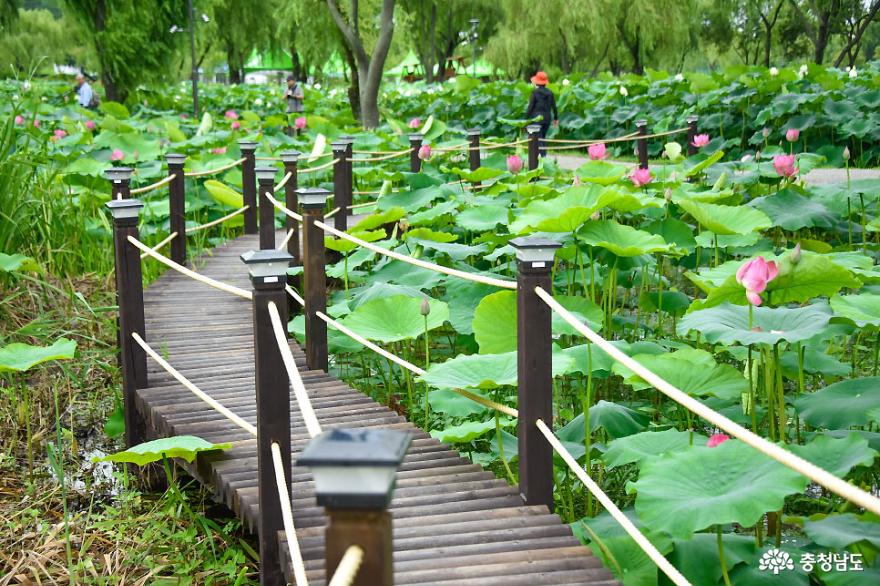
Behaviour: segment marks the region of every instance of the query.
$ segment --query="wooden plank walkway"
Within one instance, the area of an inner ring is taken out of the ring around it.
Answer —
[[[324,429],[339,427],[379,427],[413,431],[414,440],[397,477],[397,488],[392,502],[395,584],[518,585],[616,584],[608,570],[572,534],[568,526],[542,506],[524,506],[517,490],[407,422],[404,418],[324,372],[306,370],[304,353],[295,341],[290,344],[317,415]],[[251,302],[214,289],[169,270],[145,290],[146,338],[150,345],[196,385],[250,423],[256,424],[252,317]],[[190,434],[212,441],[234,441],[233,449],[201,456],[189,469],[200,481],[215,488],[217,500],[225,502],[253,532],[258,518],[256,440],[185,389],[153,361],[148,359],[149,387],[137,390],[137,407],[148,423],[148,433],[155,437]],[[292,495],[295,524],[311,584],[324,585],[323,541],[325,514],[316,503],[310,472],[294,466]],[[210,255],[195,260],[196,271],[250,291],[250,282],[239,254],[258,247],[258,236],[243,236],[213,250]],[[293,461],[309,440],[297,402],[291,395],[291,418]]]

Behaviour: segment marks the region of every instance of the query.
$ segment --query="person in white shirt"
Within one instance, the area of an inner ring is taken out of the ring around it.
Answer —
[[[89,83],[86,80],[82,73],[76,75],[77,88],[74,90],[77,96],[77,100],[80,106],[84,108],[90,108],[94,107],[94,93]]]

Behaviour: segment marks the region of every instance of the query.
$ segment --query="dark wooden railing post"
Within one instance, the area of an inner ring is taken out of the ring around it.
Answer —
[[[419,173],[421,170],[422,162],[419,156],[419,151],[423,143],[423,135],[418,133],[413,133],[408,135],[410,147],[410,172],[415,173]]]
[[[244,228],[246,234],[254,234],[258,233],[257,214],[256,181],[255,176],[255,151],[258,143],[252,141],[239,141],[238,143],[242,156],[245,160],[241,163],[242,185],[243,203],[249,207],[244,213]]]
[[[301,153],[297,151],[283,151],[280,156],[284,164],[284,172],[292,175],[285,185],[285,206],[292,211],[298,211],[298,198],[296,192],[298,188],[298,158]],[[288,239],[287,250],[292,257],[291,266],[301,266],[300,245],[300,223],[290,216],[285,215],[285,227],[287,231],[292,231],[292,236]],[[299,304],[293,300],[289,300],[288,307],[288,320],[292,319],[300,310]],[[288,285],[298,291],[300,278],[289,275],[287,279]]]
[[[526,127],[528,138],[528,168],[530,171],[538,168],[540,152],[540,125],[535,124],[531,124]]]
[[[126,167],[113,167],[106,171],[106,175],[111,182],[111,199],[115,200],[120,199],[126,199],[130,198],[130,178],[133,172],[132,168]]]
[[[275,304],[283,321],[287,313],[287,296],[284,290],[287,267],[291,258],[287,251],[261,250],[244,253],[241,258],[248,266],[253,289],[253,301],[252,306],[254,331],[255,384],[257,419],[257,472],[259,503],[258,533],[260,553],[260,586],[282,586],[286,584],[283,571],[277,536],[283,528],[282,516],[271,446],[276,442],[280,448],[288,494],[291,492],[291,438],[289,381],[270,318],[269,303]]]
[[[328,370],[327,324],[315,314],[319,311],[326,312],[326,287],[324,231],[314,225],[316,221],[323,221],[323,211],[330,192],[322,188],[298,189],[299,202],[303,218],[303,291],[305,322],[306,350],[307,366],[310,370]]]
[[[277,170],[273,167],[262,167],[255,169],[258,184],[259,214],[259,248],[262,250],[275,250],[275,207],[268,200],[265,195],[267,193],[274,196],[274,181]]]
[[[353,170],[353,158],[354,156],[353,149],[355,137],[351,135],[341,135],[338,140],[346,142],[346,155],[344,163],[346,169],[345,173],[347,201],[346,207],[341,209],[339,213],[346,215],[346,221],[350,210],[349,206],[353,205],[353,193],[354,189]]]
[[[687,150],[688,156],[694,156],[700,150],[694,144],[694,140],[698,132],[698,121],[699,117],[695,115],[687,116],[687,123],[688,127],[687,134]]]
[[[635,123],[639,137],[637,140],[637,152],[639,164],[639,168],[644,169],[648,169],[649,165],[648,158],[648,145],[646,137],[648,134],[648,125],[647,120],[639,120]]]
[[[184,166],[187,156],[182,154],[168,153],[166,157],[169,175],[175,175],[169,184],[169,202],[170,222],[169,233],[177,232],[177,236],[172,241],[170,245],[171,259],[184,266],[187,258],[185,204],[185,183]]]
[[[481,166],[481,153],[480,148],[481,132],[481,128],[472,128],[467,130],[468,144],[468,152],[469,168],[472,172]]]
[[[545,238],[519,237],[509,242],[516,250],[518,272],[517,287],[518,416],[518,449],[520,494],[527,505],[545,505],[553,511],[553,449],[534,424],[540,418],[552,430],[552,349],[551,310],[535,292],[536,286],[552,293],[551,274],[555,250],[561,244]]]
[[[352,204],[346,173],[348,169],[347,154],[349,145],[346,141],[341,140],[330,143],[334,159],[338,161],[333,168],[334,200],[333,206],[341,208],[334,217],[334,227],[338,230],[345,231],[347,227],[348,206]]]
[[[329,519],[325,534],[325,561],[326,583],[330,583],[348,547],[359,546],[363,551],[362,562],[351,586],[393,586],[392,518],[387,509],[393,494],[396,482],[395,472],[403,461],[412,439],[410,433],[381,429],[341,429],[337,428],[320,434],[312,439],[297,459],[297,465],[310,467],[314,480],[317,504],[324,507]],[[360,478],[361,482],[349,482],[346,478]]]
[[[144,206],[138,199],[112,199],[106,205],[113,217],[113,235],[115,254],[115,275],[118,310],[118,338],[122,376],[123,403],[125,426],[125,443],[128,448],[145,441],[145,430],[138,414],[135,399],[136,390],[147,386],[147,370],[146,353],[131,337],[135,332],[145,339],[145,323],[141,261],[139,250],[128,241],[128,236],[139,238],[138,224],[140,211]]]

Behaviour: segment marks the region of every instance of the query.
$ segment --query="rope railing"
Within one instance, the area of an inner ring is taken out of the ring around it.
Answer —
[[[331,218],[337,214],[341,209],[340,207],[336,207],[333,209],[324,216],[326,220],[327,219]]]
[[[227,170],[237,166],[246,160],[245,158],[241,158],[221,167],[196,171],[185,172],[184,177],[201,177],[216,174]]]
[[[151,248],[152,252],[156,252],[172,241],[179,234],[175,231],[173,232],[167,237]],[[145,252],[140,255],[141,260],[145,259],[149,255]]]
[[[535,292],[550,308],[590,341],[603,350],[619,363],[625,366],[649,384],[668,397],[730,435],[739,439],[770,458],[803,475],[830,491],[851,502],[876,514],[880,514],[880,500],[872,495],[785,449],[763,438],[703,404],[657,375],[640,363],[624,353],[580,321],[540,287],[536,287]]]
[[[274,192],[277,193],[286,186],[286,185],[293,176],[293,172],[287,172],[284,176],[280,182],[274,187]]]
[[[177,175],[176,174],[172,174],[152,184],[132,189],[130,189],[130,194],[135,195],[145,193],[159,188],[169,183],[175,179]]]
[[[544,138],[540,139],[542,142],[547,143],[574,144],[574,143],[587,145],[592,144],[598,144],[608,142],[613,140],[616,141],[629,140],[638,137],[638,131],[612,138],[588,139],[550,139]]]
[[[341,160],[334,158],[334,159],[324,164],[313,167],[309,167],[298,169],[296,173],[303,174],[320,171],[331,167],[338,163]]]
[[[268,309],[273,330],[288,376],[290,386],[293,391],[310,437],[313,438],[321,433],[322,429],[315,413],[287,341],[285,329],[275,302],[268,302]]]
[[[303,298],[290,286],[286,284],[285,291],[301,306],[305,307],[305,302]]]
[[[191,234],[199,231],[204,230],[223,223],[232,218],[244,212],[249,209],[250,205],[244,205],[244,206],[229,214],[220,218],[207,223],[192,227],[186,229],[186,234]]]
[[[411,149],[405,149],[407,150],[393,152],[380,155],[372,157],[360,158],[350,158],[346,160],[349,162],[355,163],[364,162],[373,162],[380,161],[397,158],[409,154],[411,151]]]
[[[314,314],[324,321],[330,326],[398,365],[411,371],[419,376],[424,376],[427,371],[391,353],[365,338],[356,333],[339,322],[331,318],[322,312],[319,311]],[[464,389],[460,389],[454,388],[453,391],[473,401],[485,406],[514,417],[518,417],[518,411],[513,408],[479,396],[472,393]]]
[[[255,160],[268,161],[277,161],[281,160],[281,157],[271,156],[255,156]]]
[[[242,289],[200,274],[185,267],[159,253],[154,251],[149,247],[129,234],[127,238],[128,241],[143,252],[176,271],[181,273],[197,281],[222,291],[233,294],[246,299],[252,299],[252,292]]]
[[[690,586],[690,582],[669,562],[617,506],[589,475],[584,470],[548,427],[540,418],[535,421],[538,428],[556,452],[562,458],[569,468],[583,483],[609,513],[635,542],[666,575],[676,586]]]
[[[431,147],[432,152],[437,152],[441,153],[446,152],[451,152],[460,150],[465,147],[468,147],[470,143],[468,142],[464,142],[459,144],[443,147]]]
[[[511,147],[529,143],[529,139],[523,139],[505,143],[496,143],[492,141],[481,141],[481,145],[486,145],[481,147],[483,151],[484,150],[494,150],[502,148],[507,148]],[[476,150],[476,147],[470,147],[475,150]]]
[[[367,242],[317,220],[313,225],[325,231],[382,255],[426,269],[471,281],[498,287],[515,290],[517,286],[516,282],[503,280],[467,272],[456,269],[446,267],[404,255]]]
[[[374,200],[376,201],[362,202],[364,203],[355,204],[347,206],[347,209],[353,210],[371,206],[376,205],[378,204],[378,200]]]
[[[284,238],[281,242],[276,248],[276,250],[283,250],[287,245],[291,238],[293,237],[294,232],[293,228],[287,231],[287,232]]]
[[[281,507],[283,526],[288,545],[291,566],[294,574],[294,583],[298,586],[308,586],[306,571],[295,529],[290,496],[288,489],[280,446],[277,442],[272,442],[271,450],[278,494]]]
[[[376,155],[383,155],[398,154],[404,152],[409,152],[409,148],[403,151],[379,151],[359,150],[355,149],[351,151],[353,154]]]
[[[278,210],[299,222],[302,223],[303,219],[302,215],[292,211],[283,204],[276,199],[270,194],[267,192],[263,194],[271,204],[272,203]]]
[[[132,332],[132,337],[137,344],[154,360],[167,372],[186,388],[211,407],[244,430],[254,436],[257,436],[257,428],[208,395],[194,384],[157,353],[137,332]]]
[[[356,577],[362,563],[364,555],[364,549],[357,545],[352,545],[347,548],[327,586],[350,586]]]

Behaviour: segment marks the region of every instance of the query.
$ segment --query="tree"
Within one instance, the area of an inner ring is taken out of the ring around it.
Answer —
[[[124,102],[132,89],[145,82],[158,81],[167,70],[174,57],[177,40],[168,31],[172,25],[186,22],[185,4],[157,0],[64,0],[67,13],[82,25],[82,34],[94,48],[97,55],[101,77],[108,100]]]
[[[676,56],[691,44],[691,24],[695,6],[691,0],[631,0],[627,2],[619,2],[615,0],[600,0],[601,12],[612,18],[617,32],[618,43],[612,43],[609,49],[609,59],[621,63],[628,55],[632,71],[642,75],[648,58],[655,64],[665,57]]]
[[[241,83],[243,79],[243,71],[246,58],[255,50],[267,50],[273,45],[274,29],[274,17],[277,7],[275,0],[262,0],[258,2],[241,2],[237,0],[213,0],[210,7],[213,25],[222,47],[226,54],[230,83]]]
[[[395,0],[381,0],[381,11],[378,18],[378,29],[375,43],[370,56],[361,32],[362,28],[360,9],[360,0],[351,0],[350,7],[347,13],[343,13],[336,0],[326,0],[329,11],[356,63],[359,86],[359,98],[361,121],[365,129],[373,129],[379,125],[378,95],[384,68],[394,31],[394,20]]]
[[[854,66],[861,46],[862,39],[867,29],[877,18],[880,11],[880,0],[872,0],[869,4],[859,0],[846,0],[843,19],[846,43],[834,63],[836,67],[840,66],[844,58],[848,58],[849,67]]]

